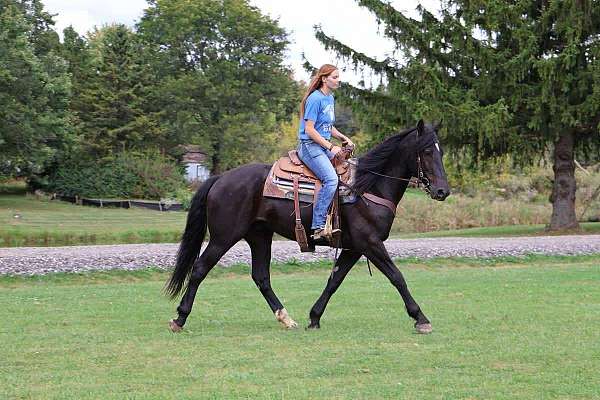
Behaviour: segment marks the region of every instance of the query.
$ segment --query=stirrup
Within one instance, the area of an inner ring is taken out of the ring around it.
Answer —
[[[332,238],[332,236],[337,235],[341,233],[341,230],[336,228],[331,230],[330,231],[325,228],[319,228],[314,231],[313,235],[311,235],[311,238],[316,241],[322,239],[324,239],[330,242]]]
[[[312,240],[327,239],[326,235],[325,234],[325,229],[323,228],[318,228],[317,230],[316,228],[311,236]]]

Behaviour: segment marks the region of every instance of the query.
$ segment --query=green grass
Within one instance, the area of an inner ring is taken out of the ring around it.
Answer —
[[[101,208],[75,205],[65,202],[44,200],[23,193],[24,186],[16,184],[5,184],[0,186],[0,207],[0,247],[29,246],[48,246],[98,244],[178,242],[184,227],[187,214],[183,212],[162,212],[140,209]],[[545,225],[538,222],[548,220],[544,213],[548,211],[549,205],[529,204],[518,204],[514,206],[518,211],[507,212],[507,204],[495,203],[493,207],[486,207],[480,200],[457,197],[441,203],[430,200],[422,192],[410,190],[398,207],[398,214],[392,230],[392,237],[402,238],[456,236],[481,237],[537,235],[545,235]],[[600,234],[600,223],[582,223],[579,233]],[[504,224],[500,226],[477,227],[457,229],[464,225],[476,226],[487,223],[491,225]]]
[[[39,200],[33,196],[15,195],[1,195],[0,200],[0,247],[17,246],[46,246],[88,244],[174,242],[178,241],[185,225],[186,212],[163,212],[141,209],[129,209],[86,207],[59,201]]]
[[[0,343],[0,398],[17,399],[198,399],[301,399],[312,398],[350,399],[444,399],[467,398],[479,399],[600,398],[597,368],[600,355],[600,264],[597,257],[535,257],[488,259],[442,259],[420,262],[408,260],[400,263],[414,296],[432,321],[435,333],[427,336],[415,335],[397,292],[379,272],[370,278],[363,264],[354,269],[330,303],[319,331],[285,331],[279,328],[244,266],[211,274],[200,290],[184,334],[174,335],[166,330],[166,321],[174,315],[175,305],[159,294],[167,274],[155,270],[72,275],[62,274],[32,278],[0,277]],[[304,324],[309,309],[320,293],[329,273],[325,263],[309,266],[300,264],[276,266],[272,284],[293,317]]]

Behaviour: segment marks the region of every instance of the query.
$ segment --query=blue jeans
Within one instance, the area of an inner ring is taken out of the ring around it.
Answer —
[[[312,229],[319,229],[325,226],[327,212],[332,200],[338,185],[338,176],[330,160],[335,155],[311,140],[300,140],[297,150],[299,157],[320,180],[322,184],[322,187],[318,194],[316,201],[313,207]]]

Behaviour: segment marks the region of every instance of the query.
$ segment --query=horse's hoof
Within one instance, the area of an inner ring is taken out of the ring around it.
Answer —
[[[183,327],[179,326],[174,320],[170,320],[169,323],[169,327],[172,333],[178,333],[182,331],[183,329]]]
[[[278,310],[275,311],[275,316],[277,320],[281,323],[283,327],[289,330],[290,329],[294,329],[298,328],[298,324],[290,317],[285,308]]]
[[[424,323],[422,324],[415,324],[415,328],[417,333],[420,334],[428,334],[432,333],[432,327],[431,323]]]
[[[296,321],[292,320],[290,320],[290,322],[286,325],[286,329],[297,329],[298,327],[298,325]]]
[[[320,324],[318,323],[313,323],[311,322],[306,328],[307,330],[311,330],[320,329]]]

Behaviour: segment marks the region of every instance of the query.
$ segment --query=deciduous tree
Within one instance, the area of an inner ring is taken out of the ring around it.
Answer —
[[[0,0],[0,175],[12,177],[19,176],[28,177],[43,170],[46,164],[52,160],[58,150],[72,139],[68,115],[68,103],[70,92],[70,82],[65,61],[56,52],[51,19],[42,9],[37,1]]]
[[[261,150],[268,146],[268,134],[275,130],[278,122],[288,118],[297,106],[299,94],[289,70],[283,63],[285,49],[288,43],[286,32],[274,21],[243,0],[199,0],[195,1],[177,0],[152,0],[138,27],[146,44],[153,47],[158,75],[163,77],[157,90],[161,95],[156,97],[160,108],[165,110],[162,121],[169,131],[168,136],[178,137],[181,142],[199,144],[208,152],[212,162],[212,172],[217,173],[245,162],[260,159]]]

